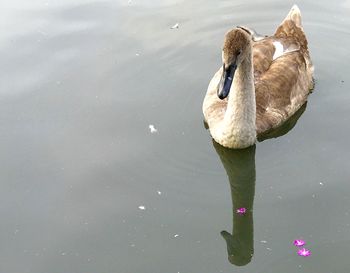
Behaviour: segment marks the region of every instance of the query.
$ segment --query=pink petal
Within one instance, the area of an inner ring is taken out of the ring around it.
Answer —
[[[243,208],[239,208],[236,210],[236,214],[237,213],[242,215],[246,213],[246,208],[242,207]]]
[[[294,240],[293,244],[298,247],[301,247],[305,245],[305,241],[300,239],[295,239],[297,240]]]
[[[298,255],[300,256],[307,257],[311,255],[311,251],[307,249],[303,248],[298,250]]]

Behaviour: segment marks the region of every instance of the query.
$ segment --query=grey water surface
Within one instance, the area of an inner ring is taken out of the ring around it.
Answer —
[[[270,138],[242,151],[227,150],[214,143],[204,126],[201,107],[209,80],[221,64],[221,46],[225,32],[235,25],[246,25],[263,34],[271,34],[293,5],[294,1],[192,0],[105,0],[1,0],[0,5],[0,213],[0,273],[219,273],[223,272],[262,273],[350,273],[350,149],[348,141],[350,133],[350,80],[349,75],[350,1],[296,1],[302,12],[303,22],[315,68],[316,86],[305,107],[279,138]],[[299,257],[292,240],[303,237],[312,253],[310,257]],[[235,209],[245,207],[249,210],[245,216],[236,215]],[[171,29],[177,22],[178,28]]]

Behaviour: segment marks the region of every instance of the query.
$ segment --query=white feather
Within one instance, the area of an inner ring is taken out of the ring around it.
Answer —
[[[274,60],[283,55],[284,51],[284,47],[283,47],[282,43],[281,43],[277,41],[275,41],[274,43],[273,41],[274,48],[275,46],[275,51],[273,56],[273,60]]]

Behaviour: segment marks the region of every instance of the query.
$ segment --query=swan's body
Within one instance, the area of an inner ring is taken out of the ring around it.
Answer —
[[[273,36],[267,37],[258,37],[254,32],[241,26],[226,33],[223,50],[223,67],[218,70],[210,82],[203,104],[203,113],[211,134],[215,141],[226,147],[233,148],[244,148],[252,145],[256,142],[257,136],[271,129],[279,126],[290,117],[306,102],[308,94],[313,87],[313,66],[309,54],[306,37],[302,28],[300,10],[294,5],[290,12],[278,28]]]

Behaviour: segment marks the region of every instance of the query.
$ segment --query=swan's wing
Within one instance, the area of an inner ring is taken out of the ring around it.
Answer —
[[[258,41],[253,44],[253,57],[254,71],[255,81],[258,81],[263,74],[267,72],[274,61],[281,57],[285,54],[296,51],[300,51],[300,46],[295,40],[291,38],[281,39],[274,37],[268,37],[268,38]]]
[[[308,70],[313,71],[313,67],[311,61],[308,50],[308,43],[302,25],[301,14],[299,9],[295,4],[277,29],[273,36],[260,40],[255,41],[253,48],[253,52],[255,77],[259,78],[262,74],[268,70],[273,61],[287,53],[299,50],[304,57],[308,67]]]
[[[297,44],[307,63],[308,69],[313,73],[313,67],[309,53],[308,48],[308,42],[305,34],[303,28],[302,24],[301,13],[298,7],[294,5],[286,17],[279,26],[276,30],[274,36],[276,39],[287,40]]]
[[[310,80],[307,70],[307,65],[304,57],[300,51],[293,51],[295,52],[286,53],[274,60],[267,71],[260,76],[259,80],[255,84],[257,109],[257,132],[262,132],[279,125],[285,120],[289,118],[305,101],[309,92]]]
[[[273,44],[273,39],[269,38],[267,38],[253,43],[253,58],[254,74],[255,80],[259,79],[262,74],[268,70],[272,63],[274,54],[276,49]]]
[[[313,66],[309,55],[307,39],[302,27],[300,10],[294,5],[289,13],[277,29],[274,35],[268,39],[257,42],[254,46],[254,69],[256,69],[255,78],[256,99],[257,107],[257,120],[256,122],[258,134],[264,131],[278,126],[296,112],[301,105],[305,103],[308,94],[313,86],[312,73],[313,75]]]

